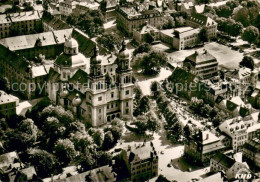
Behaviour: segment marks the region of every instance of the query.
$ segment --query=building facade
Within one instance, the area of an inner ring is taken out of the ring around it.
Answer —
[[[236,117],[238,118],[234,118],[224,121],[219,127],[219,129],[230,137],[232,138],[232,147],[234,151],[237,151],[241,149],[243,145],[247,142],[248,138],[247,127],[241,117]]]
[[[158,159],[159,161],[158,155],[154,147],[152,142],[145,142],[145,143],[139,146],[130,146],[129,145],[127,149],[122,149],[121,153],[119,155],[119,162],[124,162],[122,163],[118,163],[118,167],[122,170],[127,170],[130,181],[145,181],[155,177],[158,175]],[[125,169],[120,167],[125,166]],[[124,179],[120,179],[118,180],[122,180]]]
[[[161,23],[163,15],[158,11],[156,10],[145,10],[140,12],[138,11],[133,7],[119,7],[118,5],[117,9],[117,13],[116,17],[117,27],[125,33],[131,36],[132,36],[133,32],[134,29],[138,28],[146,23],[150,25],[155,27]]]
[[[39,33],[43,31],[42,23],[41,19],[42,15],[39,11],[27,11],[29,12],[24,12],[8,14],[4,14],[0,15],[0,38],[10,37],[11,36],[24,35],[34,33]]]
[[[68,108],[74,111],[79,117],[83,118],[89,122],[94,126],[98,126],[110,121],[117,117],[132,117],[133,109],[133,94],[132,71],[129,60],[129,55],[126,51],[125,43],[123,44],[118,56],[110,55],[100,55],[97,48],[95,49],[93,54],[90,59],[85,57],[82,53],[79,52],[79,46],[76,40],[72,38],[68,38],[64,45],[64,53],[57,58],[54,64],[54,69],[50,70],[47,92],[51,100]],[[72,89],[72,92],[67,91]]]
[[[1,90],[0,91],[0,116],[2,116],[6,118],[11,118],[9,117],[14,116],[16,115],[16,111],[17,101],[14,97],[8,94]]]
[[[244,144],[243,149],[243,157],[244,157],[252,162],[259,168],[260,168],[260,144],[259,135],[257,136],[251,140],[250,140]]]
[[[217,24],[214,20],[209,17],[208,17],[205,15],[196,13],[192,13],[191,16],[188,17],[186,21],[186,25],[195,28],[203,28],[203,26],[206,30],[206,34],[208,39],[210,39],[216,37],[217,31]]]
[[[228,180],[235,179],[235,177],[238,171],[241,169],[247,168],[247,165],[240,162],[238,162],[224,154],[220,153],[218,153],[213,157],[211,158],[210,163],[210,171],[215,173],[221,171],[225,172],[225,174]]]
[[[199,132],[188,138],[185,144],[184,149],[184,156],[188,159],[192,160],[196,163],[203,164],[207,164],[210,162],[210,158],[216,154],[216,153],[225,149],[225,146],[220,139],[209,131],[199,131]]]
[[[203,52],[201,52],[195,51],[195,53],[185,58],[183,65],[184,69],[185,69],[195,75],[203,79],[207,79],[218,75],[218,64],[217,59],[206,50],[204,48]]]

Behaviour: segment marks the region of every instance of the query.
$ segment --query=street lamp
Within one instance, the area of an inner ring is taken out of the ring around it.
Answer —
[[[78,92],[72,102],[72,104],[75,108],[76,106],[76,109],[77,117],[80,118],[80,106],[82,102],[81,97],[80,99]]]
[[[67,98],[69,94],[69,90],[68,92],[66,85],[64,85],[63,88],[62,92],[60,94],[61,98],[65,99],[64,100],[64,105],[66,111],[68,107],[68,99]]]

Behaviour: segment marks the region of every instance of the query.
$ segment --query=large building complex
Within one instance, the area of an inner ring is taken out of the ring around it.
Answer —
[[[260,167],[260,143],[259,134],[257,137],[259,138],[255,138],[251,140],[250,140],[244,144],[243,149],[243,156],[247,159],[254,163],[259,169]]]
[[[126,34],[131,35],[133,34],[133,30],[136,28],[138,28],[146,23],[146,22],[152,26],[156,27],[157,26],[159,25],[162,20],[162,15],[159,11],[155,10],[145,10],[140,12],[138,11],[133,7],[119,7],[118,5],[117,10],[117,24],[118,28],[126,33]]]
[[[80,51],[79,45],[76,40],[70,37],[64,44],[64,53],[57,58],[54,64],[54,69],[50,69],[47,92],[51,100],[75,111],[79,117],[82,117],[91,122],[93,126],[98,126],[110,121],[116,117],[132,117],[133,109],[133,93],[132,72],[129,60],[129,55],[126,51],[126,45],[123,43],[120,51],[118,57],[111,55],[106,56],[100,55],[97,47],[94,51],[94,53],[90,60],[83,55]],[[68,92],[67,87],[72,88],[74,91]],[[58,85],[55,83],[60,83],[59,88],[54,88]]]
[[[219,137],[215,136],[214,134],[209,131],[199,131],[199,132],[191,136],[190,137],[185,144],[184,151],[185,157],[189,159],[194,161],[195,163],[199,163],[208,164],[210,160],[210,158],[214,156],[216,153],[225,149],[225,146]]]
[[[218,64],[217,59],[206,50],[202,50],[204,51],[196,51],[191,55],[185,58],[183,65],[186,70],[199,77],[203,79],[207,79],[218,75]]]
[[[191,27],[183,27],[181,28],[171,29],[165,30],[161,30],[160,32],[160,36],[162,41],[172,45],[173,48],[177,50],[183,50],[186,48],[191,48],[197,45],[200,41],[198,35],[200,31],[199,27],[195,29]]]
[[[131,181],[145,181],[150,179],[158,175],[158,159],[159,161],[158,155],[156,151],[152,142],[144,142],[144,143],[137,146],[128,146],[128,148],[124,149],[122,149],[117,160],[116,161],[117,169],[115,170],[127,172],[125,173],[128,175],[124,175],[123,179],[119,176],[118,180],[123,181],[127,178]]]
[[[216,37],[217,33],[217,24],[214,20],[207,16],[202,14],[194,13],[191,16],[190,15],[186,21],[186,25],[195,28],[200,28],[204,27],[206,30],[207,38],[210,39]]]
[[[10,37],[11,36],[23,35],[42,32],[43,30],[41,19],[42,15],[39,11],[27,11],[29,12],[24,12],[8,14],[4,14],[0,15],[0,38]]]

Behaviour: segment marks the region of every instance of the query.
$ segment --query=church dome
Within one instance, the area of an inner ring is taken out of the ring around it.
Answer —
[[[70,38],[67,40],[66,41],[64,46],[69,48],[73,48],[78,47],[78,43],[74,38]]]

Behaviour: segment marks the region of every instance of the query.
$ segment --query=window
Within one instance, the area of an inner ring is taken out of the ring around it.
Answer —
[[[99,113],[101,113],[101,109],[99,109]]]
[[[111,92],[111,98],[114,98],[114,92]]]
[[[115,105],[111,104],[111,108],[115,107],[113,106]]]
[[[92,98],[89,94],[89,100],[92,100]]]
[[[107,109],[109,109],[109,105],[107,105]]]
[[[126,103],[126,107],[130,106],[129,105],[127,101]]]
[[[98,101],[102,101],[102,97],[98,97]]]
[[[129,95],[129,91],[128,89],[125,93],[125,95]]]

